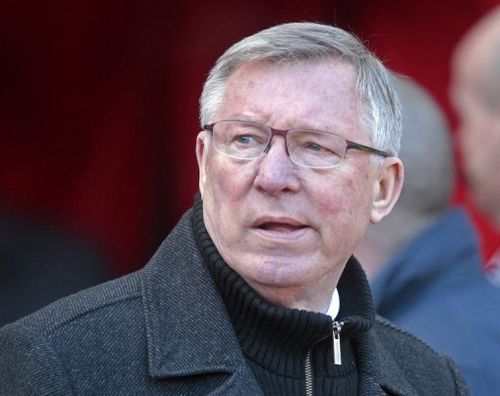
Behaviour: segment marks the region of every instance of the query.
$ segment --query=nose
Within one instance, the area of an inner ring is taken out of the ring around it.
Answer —
[[[285,192],[293,192],[298,190],[300,186],[300,182],[297,173],[297,167],[292,162],[288,154],[285,136],[278,136],[274,135],[270,145],[259,161],[257,172],[254,182],[255,187],[260,191],[270,195],[275,196]]]

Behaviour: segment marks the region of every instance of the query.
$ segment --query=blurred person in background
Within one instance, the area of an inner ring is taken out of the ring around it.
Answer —
[[[466,212],[460,208],[452,208],[450,204],[455,178],[455,172],[450,133],[444,114],[433,99],[424,89],[411,79],[399,76],[396,81],[396,88],[402,104],[403,126],[400,157],[405,165],[405,183],[398,203],[384,222],[369,227],[364,239],[355,253],[370,277],[375,306],[378,313],[423,339],[438,351],[454,358],[465,377],[474,395],[492,395],[495,389],[500,391],[500,377],[498,373],[498,358],[500,354],[500,323],[498,315],[500,304],[500,291],[488,282],[484,273],[476,233]]]
[[[355,37],[339,28],[311,23],[278,25],[254,34],[233,45],[218,60],[206,80],[200,100],[201,131],[196,140],[200,195],[143,270],[62,300],[30,316],[0,329],[0,394],[222,394],[269,395],[314,394],[361,395],[386,394],[462,395],[469,394],[453,362],[374,314],[370,290],[364,272],[352,254],[370,222],[379,222],[390,212],[399,195],[403,181],[403,165],[397,156],[400,133],[400,108],[388,71]]]
[[[103,257],[92,244],[79,235],[75,235],[55,225],[51,225],[41,219],[36,220],[27,215],[0,206],[0,326],[20,318],[60,298],[80,290],[103,282],[109,278],[106,272],[107,264]]]
[[[467,185],[479,210],[486,214],[500,231],[500,6],[497,6],[468,31],[456,48],[452,61],[452,80],[450,92],[451,100],[459,117],[458,139]],[[500,245],[487,265],[492,281],[500,287]]]

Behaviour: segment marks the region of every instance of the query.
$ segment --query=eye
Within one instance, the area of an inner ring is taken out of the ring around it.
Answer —
[[[310,155],[326,157],[327,156],[339,156],[343,149],[342,144],[342,140],[338,139],[335,135],[313,131],[301,131],[294,133],[289,141],[292,140],[292,146],[303,155]]]
[[[328,135],[313,135],[310,133],[307,134],[295,135],[292,144],[292,150],[294,151],[295,155],[301,157],[306,162],[316,161],[320,158],[327,159],[341,156],[342,149],[339,145],[337,140],[333,139]]]
[[[304,148],[305,148],[312,151],[322,151],[326,149],[318,143],[311,142],[307,142],[309,143],[304,144]]]
[[[243,135],[239,135],[235,136],[234,141],[235,141],[240,144],[246,145],[250,144],[255,143],[255,136],[250,135],[246,134],[246,135],[241,134]]]
[[[258,146],[264,144],[267,140],[267,136],[266,132],[253,125],[237,124],[232,126],[231,130],[228,131],[228,141],[233,145],[237,146],[241,148],[245,148],[249,146]]]

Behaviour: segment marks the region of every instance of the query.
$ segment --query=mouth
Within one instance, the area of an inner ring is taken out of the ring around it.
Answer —
[[[288,218],[271,218],[265,217],[257,220],[252,226],[262,235],[270,238],[289,239],[300,238],[310,227],[308,225],[294,219]]]
[[[295,231],[300,230],[307,227],[304,225],[298,225],[286,223],[272,222],[266,222],[256,227],[262,230],[268,231],[283,232],[291,232]]]

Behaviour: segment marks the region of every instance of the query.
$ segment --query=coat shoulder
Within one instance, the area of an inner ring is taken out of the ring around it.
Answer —
[[[96,368],[95,360],[104,364],[100,366],[105,372],[110,359],[118,357],[116,340],[133,339],[140,328],[141,315],[138,315],[142,306],[140,290],[140,277],[138,272],[79,292],[57,301],[36,312],[17,321],[0,328],[0,394],[17,394],[63,395],[72,394],[74,383],[83,372],[79,367]]]
[[[78,321],[82,319],[86,319],[92,316],[99,316],[101,311],[120,304],[128,300],[140,298],[141,294],[140,281],[141,271],[133,273],[78,292],[63,298],[5,327],[7,329],[13,326],[32,329],[48,335],[74,321]]]
[[[388,374],[391,376],[403,375],[417,390],[424,382],[429,388],[429,394],[434,394],[430,390],[435,389],[439,389],[447,394],[469,395],[469,391],[467,386],[455,364],[449,357],[441,355],[420,339],[408,332],[398,327],[388,320],[377,315],[375,321],[373,329],[376,336],[376,347],[380,356],[385,356],[389,355],[394,362],[398,372],[392,372]],[[391,369],[386,366],[385,369]]]

